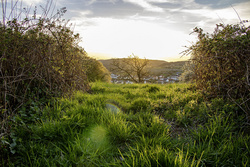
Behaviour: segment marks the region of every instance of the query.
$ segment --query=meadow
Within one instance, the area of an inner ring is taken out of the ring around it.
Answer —
[[[11,132],[11,141],[1,141],[7,143],[11,152],[7,162],[9,166],[132,166],[188,166],[250,166],[250,151],[249,147],[250,139],[249,135],[246,131],[245,116],[236,104],[219,98],[208,99],[206,95],[192,84],[183,84],[179,83],[163,85],[149,84],[130,84],[126,85],[96,82],[91,84],[91,93],[75,92],[72,97],[57,98],[50,101],[42,110],[34,102],[29,109],[23,107],[13,119],[16,125]],[[3,160],[2,166],[6,165]]]

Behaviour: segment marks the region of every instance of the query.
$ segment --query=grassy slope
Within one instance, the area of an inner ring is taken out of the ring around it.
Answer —
[[[12,134],[12,141],[10,144],[11,151],[16,153],[11,162],[13,166],[125,166],[249,166],[250,161],[249,148],[250,139],[248,135],[243,135],[240,131],[241,121],[234,113],[239,110],[234,104],[226,103],[221,99],[215,99],[209,102],[204,100],[202,94],[191,85],[185,84],[153,85],[139,85],[135,84],[129,85],[120,85],[101,83],[92,83],[93,94],[85,94],[78,92],[70,99],[61,99],[57,102],[52,103],[43,111],[43,115],[34,123],[26,123],[20,120],[24,118],[16,118],[20,125]]]

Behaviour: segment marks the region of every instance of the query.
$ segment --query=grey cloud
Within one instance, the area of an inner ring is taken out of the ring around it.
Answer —
[[[68,11],[65,15],[70,20],[72,17],[81,19],[88,18],[85,24],[88,25],[92,25],[91,18],[103,18],[134,19],[155,22],[164,26],[168,27],[172,29],[183,31],[189,33],[195,26],[199,26],[199,22],[203,21],[207,27],[214,27],[215,24],[220,22],[219,18],[215,20],[211,20],[209,17],[202,15],[203,9],[211,10],[228,8],[232,5],[250,1],[248,0],[188,0],[190,1],[182,0],[180,1],[176,0],[165,2],[147,1],[150,5],[158,7],[164,10],[164,12],[157,12],[145,10],[140,6],[133,3],[126,2],[125,0],[58,0],[57,4],[58,4],[60,8],[64,6],[67,7]],[[200,10],[201,14],[189,12],[186,11]],[[84,11],[91,11],[87,13],[88,14],[83,15]]]
[[[139,12],[141,12],[142,9],[139,7],[132,4],[126,3],[125,3],[122,1],[118,1],[114,3],[100,3],[92,4],[95,6],[92,6],[93,15],[90,17],[105,17],[120,18],[133,15]]]
[[[64,0],[64,4],[72,13],[70,14],[71,18],[73,16],[75,17],[80,16],[82,11],[91,11],[93,12],[87,16],[90,18],[98,17],[109,18],[122,18],[131,16],[136,14],[142,12],[143,9],[141,7],[128,3],[126,3],[121,0],[113,0],[107,1],[109,0],[103,1],[97,1],[90,3],[89,2],[91,1],[87,1],[83,0],[82,1],[76,0],[72,0],[69,2],[68,0]]]
[[[171,9],[180,8],[181,6],[181,4],[175,3],[163,2],[165,3],[153,2],[151,4],[162,8],[165,9]]]
[[[238,3],[249,2],[249,0],[196,0],[194,1],[198,4],[205,5],[209,6],[214,9],[221,9],[226,8],[231,6],[229,5],[233,5],[237,3],[238,5]]]

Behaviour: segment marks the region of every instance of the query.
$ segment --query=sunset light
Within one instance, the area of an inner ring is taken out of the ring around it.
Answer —
[[[185,60],[190,57],[181,57],[181,52],[185,50],[185,46],[189,46],[191,42],[196,42],[195,34],[190,34],[195,26],[200,27],[209,32],[212,32],[218,23],[231,24],[239,23],[239,19],[232,6],[236,9],[241,19],[249,19],[250,13],[249,7],[250,2],[245,0],[230,1],[230,3],[225,1],[214,1],[190,0],[186,1],[182,0],[116,0],[59,0],[55,2],[57,8],[64,7],[68,10],[64,17],[71,20],[70,21],[74,26],[74,32],[79,33],[82,39],[81,46],[87,51],[88,55],[98,59],[118,58],[130,56],[132,53],[142,58],[154,59],[172,61]],[[32,1],[33,6],[43,1]],[[32,2],[29,0],[24,0],[28,5]]]
[[[0,152],[1,166],[27,166],[44,167],[49,166],[68,167],[73,166],[102,167],[126,167],[169,167],[234,166],[250,167],[250,44],[250,0],[2,0],[0,4],[0,143]]]

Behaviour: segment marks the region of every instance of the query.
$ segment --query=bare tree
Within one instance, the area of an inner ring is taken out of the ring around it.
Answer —
[[[120,76],[121,79],[125,79],[125,78],[136,83],[141,83],[143,82],[145,77],[149,76],[149,72],[147,68],[149,61],[149,60],[145,59],[147,58],[141,59],[137,56],[133,54],[129,56],[127,57],[129,58],[117,59],[113,59],[112,63],[111,64],[111,72]]]

